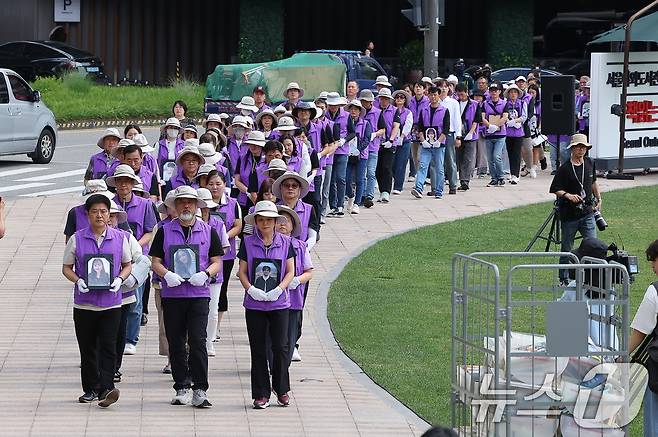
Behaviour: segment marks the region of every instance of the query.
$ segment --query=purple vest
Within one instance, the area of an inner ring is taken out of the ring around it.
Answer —
[[[196,179],[189,180],[185,177],[182,169],[178,169],[177,174],[170,179],[171,186],[173,190],[180,186],[187,185],[192,187],[196,189],[200,188]]]
[[[397,109],[394,105],[390,104],[386,109],[380,109],[385,123],[385,130],[386,134],[383,141],[389,140],[392,131],[393,125],[393,120],[397,111],[398,113]]]
[[[121,163],[120,161],[115,159],[112,162],[108,169],[107,174],[108,177],[114,175],[114,173],[116,169]]]
[[[86,228],[90,226],[88,219],[88,215],[85,208],[84,204],[74,207],[74,212],[76,220],[76,231]]]
[[[378,130],[378,122],[381,112],[381,110],[373,106],[371,109],[366,111],[365,119],[370,123],[374,132]],[[369,153],[372,152],[378,152],[380,145],[381,141],[381,137],[377,137],[372,141],[370,143],[368,149]]]
[[[74,235],[76,242],[75,263],[74,268],[79,277],[83,278],[87,278],[87,267],[85,264],[85,255],[98,255],[105,254],[114,256],[112,265],[114,277],[110,277],[110,283],[118,276],[121,270],[121,262],[123,251],[123,242],[125,238],[123,231],[107,227],[105,237],[99,249],[96,242],[96,237],[93,233],[90,227],[77,231]],[[95,290],[84,293],[80,292],[76,284],[74,287],[74,303],[78,305],[92,305],[105,308],[116,306],[120,306],[122,301],[122,294],[118,292],[114,293],[108,290]],[[85,279],[85,283],[89,283],[88,279]]]
[[[288,170],[299,174],[299,172],[301,168],[302,160],[300,156],[301,152],[298,147],[297,152],[297,153],[289,158],[287,165]],[[301,176],[305,177],[308,175],[303,175]]]
[[[341,108],[339,108],[334,115],[329,111],[326,112],[326,117],[331,120],[334,124],[338,124],[340,128],[340,138],[343,139],[347,136],[347,120],[349,115],[346,111]],[[343,144],[343,146],[337,148],[335,152],[336,155],[344,155],[348,154],[348,148],[347,144]]]
[[[369,122],[363,118],[360,117],[357,121],[354,126],[354,132],[357,136],[357,140],[361,145],[363,140],[368,141],[370,139],[364,139],[365,131],[367,126]],[[369,147],[365,147],[359,154],[359,159],[368,159]]]
[[[211,214],[207,223],[209,225],[216,230],[216,231],[221,240],[227,239],[221,235],[225,235],[227,230],[224,222],[220,217]],[[220,272],[219,274],[215,275],[216,283],[223,283],[223,274]]]
[[[333,165],[333,160],[334,154],[331,154],[331,155],[324,157],[324,161],[321,160],[321,168],[324,168],[323,169],[328,165]],[[325,129],[333,132],[333,130],[334,122],[329,119],[325,116],[323,119],[324,126],[323,128]]]
[[[483,115],[488,121],[490,116],[495,115],[502,116],[503,112],[505,111],[506,103],[505,99],[500,98],[495,104],[492,100],[488,99],[483,102]],[[506,136],[506,126],[507,125],[503,124],[498,131],[493,134],[486,134],[485,137],[488,138],[500,138]]]
[[[471,99],[468,99],[467,104],[462,113],[461,118],[463,125],[462,134],[462,138],[464,138],[470,130],[471,126],[475,119],[478,107],[477,102]],[[475,131],[474,131],[472,140],[477,140],[479,136],[479,127],[476,127]]]
[[[322,126],[315,125],[317,124],[311,121],[306,127],[306,135],[313,149],[318,153],[320,153],[322,149],[321,138],[321,132]]]
[[[430,127],[435,129],[437,138],[443,133],[443,122],[445,115],[447,109],[443,106],[439,105],[431,116],[431,106],[428,105],[422,109],[419,118],[419,124],[422,120],[422,124],[426,129]],[[445,141],[441,143],[441,144],[445,144]]]
[[[309,224],[312,210],[312,206],[304,202],[300,198],[295,205],[294,211],[298,214],[301,224],[301,232],[299,238],[300,240],[307,241],[308,237]],[[278,200],[277,203],[279,206],[284,204],[282,200]]]
[[[152,182],[153,172],[146,168],[145,163],[143,163],[138,173],[137,174],[140,178],[142,181],[143,187],[146,192],[150,192]]]
[[[409,113],[412,112],[409,108],[403,107],[403,108],[400,112],[400,133],[398,136],[399,139],[402,134],[402,128],[404,125],[405,121],[407,118]],[[398,141],[398,144],[401,145],[403,141],[409,138],[411,134],[411,131],[410,133],[404,136],[401,141]]]
[[[415,95],[410,98],[409,104],[409,108],[413,115],[413,123],[417,125],[421,109],[426,106],[429,106],[430,102],[428,97],[423,95],[420,101],[417,100]]]
[[[143,154],[143,162],[142,166],[143,168],[147,168],[152,174],[156,173],[156,172],[157,167],[158,169],[157,162],[154,156],[148,153],[144,153],[146,154]]]
[[[132,289],[134,290],[122,291],[122,300],[128,298],[132,296],[135,296],[135,292],[136,290]],[[117,230],[121,231],[127,240],[129,241],[130,239],[131,234],[125,230],[117,229]]]
[[[518,99],[514,102],[508,100],[505,107],[507,112],[509,113],[509,120],[520,117],[525,113],[527,117],[527,105],[522,99]],[[523,123],[520,128],[511,127],[507,126],[506,131],[506,137],[523,137],[525,136],[523,127]]]
[[[198,245],[199,254],[199,264],[196,271],[202,272],[210,265],[209,252],[211,233],[211,226],[197,219],[190,230],[188,239],[186,240],[179,221],[177,219],[163,225],[164,237],[163,248],[164,246],[164,257],[163,264],[170,272],[173,268],[173,262],[169,248],[176,245]],[[171,288],[167,286],[166,281],[162,281],[162,285],[161,296],[165,298],[185,298],[210,297],[208,282],[202,286],[193,286],[187,281],[176,287]]]
[[[233,224],[236,219],[235,210],[237,201],[234,199],[224,194],[224,199],[228,200],[226,204],[221,204],[215,209],[220,213],[220,217],[223,217],[223,221],[225,224],[227,232],[233,227]],[[223,255],[222,260],[231,260],[235,259],[236,255],[236,237],[230,237],[229,242],[230,246],[227,252]]]
[[[234,168],[231,169],[233,174],[235,174],[239,171],[234,167],[237,165],[238,158],[244,154],[245,146],[242,142],[239,147],[236,140],[234,136],[231,136],[228,141],[228,143],[226,148],[226,152],[230,160],[231,164]],[[248,151],[248,145],[247,148]]]
[[[258,258],[274,260],[278,261],[281,266],[281,270],[278,274],[278,284],[286,274],[286,262],[291,242],[291,238],[283,235],[277,232],[274,235],[273,241],[269,248],[266,249],[258,230],[254,228],[254,233],[244,237],[243,245],[245,245],[248,269],[248,277],[252,280],[255,276],[255,270],[254,260]],[[245,292],[243,306],[247,309],[263,311],[269,311],[290,308],[290,302],[289,293],[286,288],[277,300],[272,302],[266,301],[257,301],[253,299]]]
[[[263,104],[255,113],[256,114],[258,114],[263,111],[267,109],[271,109],[271,107],[264,103]]]
[[[172,217],[168,216],[166,218],[157,223],[157,225],[156,225],[158,229],[163,227],[163,225],[172,221]],[[152,275],[152,283],[156,284],[155,283],[159,284],[161,283],[161,279],[153,270]]]
[[[91,179],[100,179],[107,175],[109,171],[112,166],[116,167],[120,162],[111,156],[107,156],[103,150],[102,152],[92,155],[90,159],[90,164],[92,172],[92,176]]]
[[[175,148],[175,157],[173,161],[168,158],[168,151],[166,138],[159,141],[159,145],[157,161],[161,176],[163,173],[163,166],[165,162],[175,161],[175,159],[184,147],[184,142],[181,138],[177,138]]]
[[[258,187],[256,187],[256,192],[260,188],[260,184],[262,183],[261,179],[264,180],[265,176],[262,171],[268,167],[266,163],[264,168],[261,164],[265,162],[263,154],[257,158],[258,162],[254,163],[254,157],[250,152],[240,157],[240,168],[236,170],[236,174],[240,175],[241,182],[249,189],[249,183],[252,172],[252,168],[256,174],[258,181]],[[245,206],[248,204],[248,198],[247,194],[240,191],[237,199],[239,204]]]
[[[126,203],[122,202],[118,195],[113,198],[114,202],[123,207],[127,214],[129,226],[133,232],[134,237],[138,240],[144,235],[145,231],[144,227],[146,216],[152,210],[151,201],[147,199],[138,196],[133,193],[130,201]],[[144,254],[148,254],[148,246],[143,248]]]
[[[295,276],[299,276],[304,273],[305,267],[309,267],[304,265],[307,243],[296,238],[291,238],[291,243],[295,251],[294,267],[295,269]],[[304,307],[304,291],[306,287],[306,284],[300,284],[296,289],[289,289],[290,297],[290,310],[302,310]]]
[[[584,109],[586,102],[588,105],[590,101],[589,97],[582,94],[577,97],[576,102],[576,107],[577,115],[581,117],[577,119],[577,130],[580,132],[584,131],[589,124],[589,115],[584,113]]]

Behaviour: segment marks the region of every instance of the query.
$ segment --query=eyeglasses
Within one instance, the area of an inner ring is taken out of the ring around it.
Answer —
[[[397,100],[399,99],[406,100],[406,97],[401,95],[399,95],[394,98]]]
[[[291,189],[296,189],[300,187],[300,185],[296,183],[284,183],[280,185],[284,188]]]
[[[181,162],[186,163],[197,163],[198,161],[198,159],[194,158],[191,158],[187,159],[181,159]]]

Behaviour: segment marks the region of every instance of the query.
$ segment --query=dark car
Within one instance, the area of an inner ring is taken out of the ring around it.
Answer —
[[[533,70],[533,68],[525,67],[511,67],[497,70],[492,73],[491,80],[494,81],[498,81],[502,83],[507,82],[511,80],[515,80],[519,76],[527,76],[529,72]],[[541,76],[551,76],[560,75],[561,73],[553,70],[541,69]]]
[[[0,67],[14,70],[27,80],[32,81],[39,76],[59,76],[67,72],[78,71],[89,75],[93,78],[103,81],[107,78],[103,71],[103,64],[101,60],[92,54],[56,41],[15,41],[0,45]]]

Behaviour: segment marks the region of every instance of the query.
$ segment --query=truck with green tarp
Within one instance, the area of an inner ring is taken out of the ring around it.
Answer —
[[[356,80],[361,88],[373,88],[376,75],[386,75],[385,71],[376,60],[353,51],[327,50],[297,53],[286,59],[262,63],[218,65],[206,80],[205,113],[224,113],[234,114],[239,112],[234,108],[243,96],[250,96],[255,86],[262,86],[266,91],[266,100],[271,106],[286,100],[284,93],[289,82],[297,82],[304,90],[303,100],[313,100],[323,91],[335,91],[344,96],[347,80]]]

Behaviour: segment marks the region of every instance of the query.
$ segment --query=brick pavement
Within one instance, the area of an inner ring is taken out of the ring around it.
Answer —
[[[300,351],[304,360],[291,366],[291,406],[287,408],[272,407],[264,411],[251,410],[249,367],[249,351],[239,282],[232,277],[229,292],[229,311],[222,324],[222,338],[217,348],[217,356],[209,358],[210,388],[208,394],[215,407],[209,410],[170,406],[169,402],[173,393],[171,377],[159,373],[166,360],[157,355],[157,315],[151,299],[149,324],[142,329],[137,355],[124,357],[121,400],[105,411],[92,404],[78,404],[76,400],[81,393],[78,364],[79,360],[73,327],[71,285],[61,276],[61,258],[64,245],[63,228],[68,209],[78,203],[78,197],[70,195],[8,201],[8,234],[0,243],[0,388],[0,435],[190,435],[383,436],[420,435],[428,425],[368,379],[359,368],[343,355],[331,335],[326,317],[326,294],[329,284],[346,260],[356,254],[369,242],[412,228],[551,199],[546,190],[551,179],[545,174],[536,180],[523,179],[518,187],[486,188],[484,179],[474,180],[471,191],[439,200],[431,198],[414,200],[407,191],[401,196],[392,196],[392,202],[342,219],[330,219],[322,230],[322,239],[314,251],[315,275],[309,292]],[[624,187],[658,184],[658,175],[642,176],[631,182],[600,180],[603,191]]]

